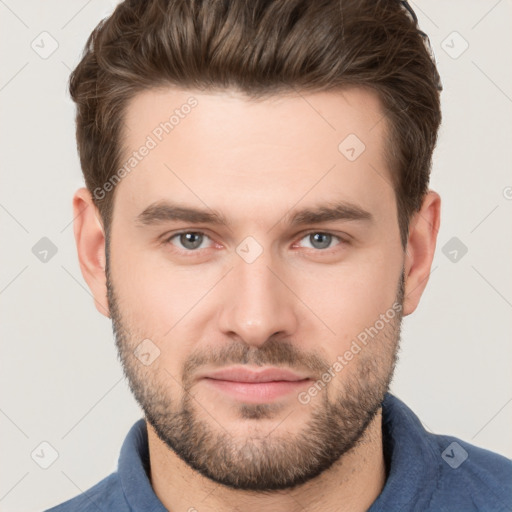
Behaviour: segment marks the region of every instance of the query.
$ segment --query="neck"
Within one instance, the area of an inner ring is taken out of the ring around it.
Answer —
[[[259,512],[263,510],[271,510],[275,512],[291,512],[366,511],[376,499],[384,486],[386,477],[382,438],[382,416],[380,410],[355,447],[345,454],[330,468],[314,479],[293,489],[263,493],[231,489],[205,478],[185,463],[158,438],[151,425],[147,421],[150,459],[151,482],[154,492],[168,510],[176,510],[210,512],[241,510],[245,512]]]

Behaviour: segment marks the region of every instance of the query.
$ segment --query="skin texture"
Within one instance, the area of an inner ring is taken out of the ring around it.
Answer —
[[[134,395],[144,411],[148,425],[152,485],[159,499],[170,510],[314,511],[319,510],[366,510],[382,490],[386,478],[382,447],[380,403],[389,386],[398,350],[401,317],[414,311],[428,280],[439,225],[440,197],[429,191],[419,212],[411,219],[407,251],[401,247],[395,197],[384,153],[386,123],[378,97],[368,90],[352,88],[339,92],[281,95],[254,102],[233,91],[203,92],[170,88],[139,93],[127,107],[125,143],[126,158],[143,144],[161,122],[193,96],[198,104],[117,184],[107,260],[104,226],[87,189],[78,190],[74,198],[75,234],[82,273],[93,293],[98,311],[112,318],[121,361]],[[234,365],[256,369],[268,366],[289,368],[310,379],[300,390],[311,398],[305,404],[296,391],[263,403],[247,403],[211,386],[201,376],[213,370]],[[148,206],[165,200],[223,214],[228,226],[177,220],[143,223],[137,218]],[[343,219],[292,226],[287,221],[299,209],[321,207],[342,201],[369,213],[369,219]],[[351,133],[365,144],[365,150],[352,162],[337,147]],[[343,366],[317,393],[308,391],[342,356]],[[147,366],[135,356],[144,339],[143,351],[157,357]],[[372,326],[378,331],[364,346],[357,336]],[[204,234],[201,238],[172,236],[183,232]],[[239,251],[247,237],[251,237],[248,252]]]

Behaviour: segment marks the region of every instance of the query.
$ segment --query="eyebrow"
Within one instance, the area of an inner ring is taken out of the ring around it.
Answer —
[[[138,225],[145,226],[172,221],[182,221],[196,224],[200,223],[223,226],[229,226],[229,223],[224,215],[217,211],[210,209],[199,209],[185,206],[162,200],[151,204],[135,218]],[[344,202],[331,203],[313,208],[308,208],[290,212],[283,217],[284,222],[293,227],[310,224],[341,220],[346,221],[373,221],[374,217],[370,212],[352,203]]]

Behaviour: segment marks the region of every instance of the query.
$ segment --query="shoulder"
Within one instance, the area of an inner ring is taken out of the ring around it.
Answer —
[[[395,396],[388,394],[383,403],[383,434],[385,453],[389,462],[389,471],[388,480],[372,511],[403,510],[447,512],[456,511],[473,512],[482,511],[491,512],[512,511],[512,461],[501,455],[476,446],[453,436],[435,434],[427,431],[414,412]]]
[[[73,498],[47,510],[46,512],[96,512],[99,510],[118,510],[129,509],[116,471],[99,482],[89,489]]]
[[[440,468],[436,491],[433,496],[434,501],[440,503],[450,503],[450,507],[464,506],[466,510],[511,511],[512,507],[512,460],[491,451],[476,446],[452,436],[427,434],[440,457],[439,464]]]

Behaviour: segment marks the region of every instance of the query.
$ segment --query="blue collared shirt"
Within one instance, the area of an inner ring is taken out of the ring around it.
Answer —
[[[428,433],[415,415],[402,401],[388,393],[383,403],[383,433],[384,451],[388,473],[385,487],[367,512],[433,511],[438,512],[469,512],[474,511],[497,512],[512,512],[512,461],[498,454],[477,447],[453,437]],[[146,422],[141,419],[133,425],[122,446],[117,470],[85,492],[46,512],[108,512],[168,512],[152,489],[149,477],[149,454]]]

